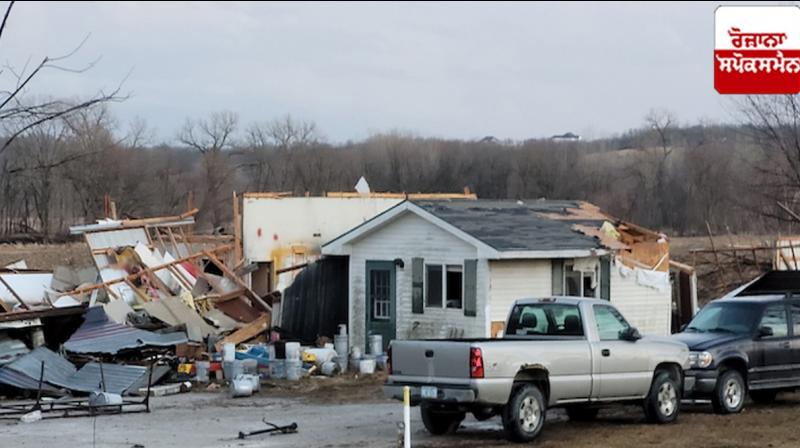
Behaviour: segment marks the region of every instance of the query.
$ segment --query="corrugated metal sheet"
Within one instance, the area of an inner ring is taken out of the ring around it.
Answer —
[[[115,354],[122,350],[138,348],[146,346],[158,346],[165,347],[188,342],[186,334],[182,332],[163,334],[159,334],[118,324],[110,320],[101,306],[97,306],[88,309],[85,316],[85,320],[83,324],[64,345],[65,350],[76,353],[100,353]]]
[[[132,228],[89,233],[85,235],[91,250],[97,250],[129,246],[135,247],[138,242],[149,244],[149,240],[146,231],[142,226],[138,228]]]
[[[36,390],[40,376],[42,362],[44,362],[44,374],[43,379],[45,383],[43,389],[51,392],[58,390],[54,386],[78,392],[89,392],[102,390],[102,384],[105,380],[106,391],[119,394],[133,392],[140,387],[147,384],[148,372],[147,367],[102,363],[102,375],[100,364],[95,362],[88,363],[79,370],[72,364],[64,358],[44,347],[39,347],[29,354],[19,358],[7,366],[0,369],[0,383],[23,389]],[[152,378],[156,380],[165,373],[163,369],[156,369]]]
[[[0,384],[2,384],[25,390],[38,390],[39,386],[38,377],[35,379],[28,377],[28,376],[5,367],[0,368]],[[42,383],[41,387],[44,392],[55,393],[60,390],[46,383]]]
[[[24,343],[16,339],[10,338],[3,334],[0,334],[0,365],[8,363],[12,361],[21,355],[27,354],[30,351]]]
[[[102,390],[102,380],[105,379],[106,391],[111,393],[122,394],[130,389],[134,385],[144,381],[146,385],[147,367],[112,364],[103,363],[102,367],[103,371],[101,376],[100,363],[88,363],[81,368],[74,376],[70,378],[69,384],[63,386],[71,390],[85,392],[89,392]]]
[[[45,347],[38,347],[30,353],[17,359],[6,366],[6,368],[25,375],[32,379],[38,380],[41,372],[42,363],[44,363],[44,381],[54,385],[61,386],[70,382],[70,378],[77,372],[75,366],[65,359]]]

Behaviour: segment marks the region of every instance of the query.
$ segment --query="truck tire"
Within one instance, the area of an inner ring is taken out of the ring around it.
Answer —
[[[737,413],[741,411],[744,405],[746,394],[746,386],[743,378],[740,372],[733,369],[722,372],[717,381],[712,397],[712,404],[714,411],[719,414],[726,414]]]
[[[777,390],[757,390],[755,391],[750,391],[749,394],[750,398],[756,403],[761,404],[768,404],[772,403],[775,399],[777,395]]]
[[[452,433],[456,431],[465,417],[465,413],[456,411],[449,410],[445,408],[438,408],[434,405],[424,402],[420,405],[421,417],[425,428],[433,435],[442,435]]]
[[[680,405],[680,388],[677,381],[666,371],[656,372],[655,378],[652,384],[649,392],[644,402],[644,409],[647,420],[653,423],[657,423],[661,424],[674,422],[678,416]]]
[[[522,384],[513,389],[509,401],[504,408],[502,414],[502,422],[508,438],[516,442],[529,442],[535,439],[541,431],[545,421],[546,413],[546,403],[540,390],[535,384]]]
[[[598,414],[599,410],[598,408],[591,408],[575,406],[567,406],[565,410],[570,420],[575,421],[591,421],[595,419]]]

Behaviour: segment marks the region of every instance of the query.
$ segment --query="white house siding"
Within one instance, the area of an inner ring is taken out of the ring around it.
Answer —
[[[505,321],[514,301],[523,298],[539,297],[552,294],[552,275],[551,260],[503,260],[501,261],[489,261],[490,280],[489,297],[490,321]]]
[[[410,213],[402,216],[356,241],[352,242],[349,269],[350,284],[349,301],[349,328],[352,346],[365,347],[365,261],[370,260],[393,260],[400,257],[404,262],[405,268],[396,268],[396,334],[398,339],[415,338],[447,338],[450,328],[463,330],[463,337],[484,337],[487,333],[485,313],[487,283],[487,262],[479,259],[477,267],[477,303],[476,316],[465,316],[463,309],[424,308],[424,314],[412,314],[411,289],[412,257],[423,257],[425,264],[463,264],[464,259],[477,259],[477,248],[419,217]]]
[[[611,302],[617,307],[631,324],[639,329],[642,334],[649,335],[669,335],[671,323],[671,294],[670,287],[661,292],[651,287],[641,285],[637,283],[636,275],[622,276],[618,264],[612,264],[610,275],[611,284],[610,289]]]

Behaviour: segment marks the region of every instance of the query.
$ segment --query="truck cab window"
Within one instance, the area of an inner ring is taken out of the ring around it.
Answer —
[[[599,340],[620,340],[622,332],[627,330],[630,326],[621,314],[615,309],[611,307],[602,305],[595,305],[593,308],[599,336]]]
[[[557,336],[583,336],[584,332],[579,310],[577,306],[573,305],[551,304],[534,304],[530,305],[519,305],[515,307],[511,314],[506,334],[519,336],[532,335]]]

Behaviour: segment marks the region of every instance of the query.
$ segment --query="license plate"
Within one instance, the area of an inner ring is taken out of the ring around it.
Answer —
[[[438,396],[438,391],[437,387],[429,386],[424,386],[422,387],[421,388],[421,398],[426,399],[436,399]]]

